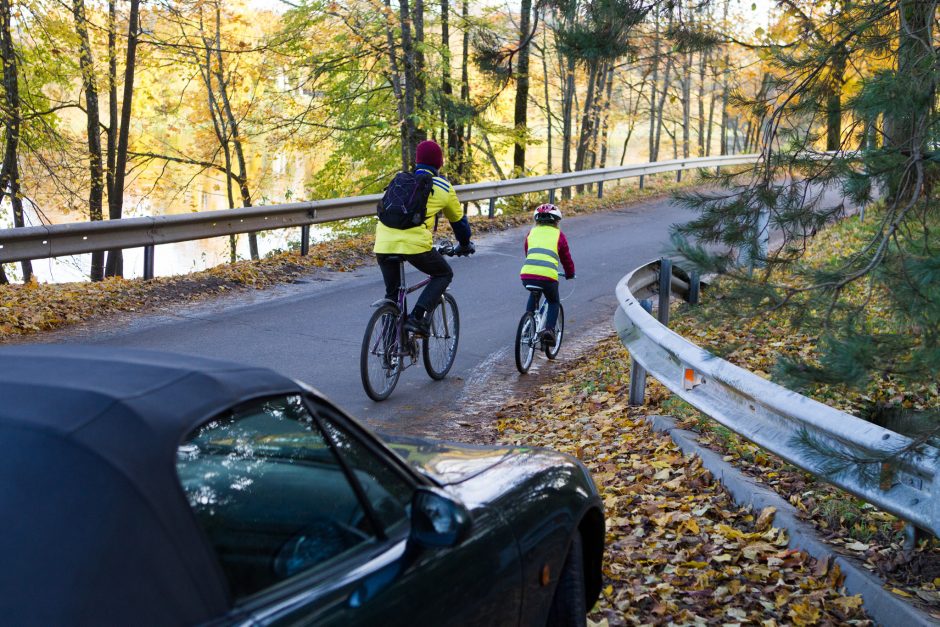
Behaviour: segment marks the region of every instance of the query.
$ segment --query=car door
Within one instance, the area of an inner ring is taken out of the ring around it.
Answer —
[[[458,546],[439,550],[418,547],[409,539],[411,499],[422,480],[336,410],[317,399],[288,396],[249,402],[201,426],[180,446],[177,468],[188,501],[217,557],[235,604],[230,618],[266,624],[319,625],[512,624],[518,622],[520,578],[517,547],[499,516],[486,510],[474,512],[474,533]]]

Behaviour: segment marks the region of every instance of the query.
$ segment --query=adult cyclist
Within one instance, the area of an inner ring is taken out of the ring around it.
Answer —
[[[442,255],[433,246],[432,230],[439,212],[447,219],[459,244],[454,250],[455,255],[470,255],[476,251],[471,241],[471,230],[453,186],[439,174],[443,164],[443,151],[435,141],[421,141],[416,148],[416,171],[427,170],[433,177],[432,192],[428,198],[425,222],[409,229],[396,229],[377,222],[374,252],[384,280],[387,298],[395,301],[400,284],[399,263],[389,260],[389,256],[401,256],[417,269],[430,276],[431,280],[421,293],[405,324],[405,329],[419,336],[428,336],[431,318],[427,315],[439,301],[453,277],[453,271]]]

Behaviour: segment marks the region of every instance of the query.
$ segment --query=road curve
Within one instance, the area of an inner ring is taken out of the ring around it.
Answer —
[[[464,408],[477,407],[505,393],[520,377],[513,367],[512,344],[527,295],[518,278],[526,227],[507,231],[475,238],[478,252],[472,257],[451,260],[456,275],[450,289],[459,304],[461,319],[461,335],[457,358],[450,375],[443,381],[431,381],[420,364],[404,371],[393,395],[382,404],[370,401],[361,388],[358,359],[362,334],[372,310],[369,305],[383,295],[382,279],[376,267],[368,266],[349,273],[317,273],[297,283],[262,292],[239,295],[166,313],[142,316],[108,329],[66,331],[41,339],[165,350],[219,358],[269,367],[313,385],[342,407],[381,431],[434,434],[441,431],[436,423],[444,413],[459,416]],[[566,312],[566,346],[609,322],[616,306],[613,287],[625,272],[665,252],[670,224],[690,219],[691,214],[664,198],[637,203],[609,212],[568,218],[562,222],[577,268],[577,280],[562,283],[561,290]],[[420,277],[413,269],[407,277],[411,283]],[[527,378],[541,376],[537,367]],[[559,360],[571,354],[563,347]]]

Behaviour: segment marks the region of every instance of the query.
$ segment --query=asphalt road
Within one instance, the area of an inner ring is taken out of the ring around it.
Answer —
[[[342,407],[381,431],[438,434],[442,415],[457,416],[490,407],[521,380],[514,367],[512,349],[517,323],[528,297],[518,278],[526,227],[505,232],[474,238],[478,251],[473,257],[452,259],[455,278],[450,288],[460,308],[461,332],[457,358],[449,377],[442,381],[431,381],[420,363],[404,371],[393,395],[382,403],[373,403],[362,390],[359,372],[359,352],[363,332],[372,310],[369,305],[384,293],[378,267],[369,266],[350,273],[318,273],[301,282],[259,293],[245,294],[176,311],[139,317],[112,328],[65,332],[52,340],[165,350],[219,358],[270,367],[311,384]],[[559,359],[569,358],[578,342],[609,328],[616,305],[614,287],[625,272],[665,252],[670,224],[688,219],[691,214],[665,199],[638,203],[613,212],[568,218],[562,222],[577,269],[577,279],[560,285],[566,313],[566,338]],[[528,379],[547,378],[543,356],[538,356]],[[412,269],[407,276],[410,283],[421,276]]]

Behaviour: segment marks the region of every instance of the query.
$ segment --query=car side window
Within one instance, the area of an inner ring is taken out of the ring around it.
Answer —
[[[298,395],[250,402],[198,428],[178,449],[177,472],[190,505],[216,552],[235,599],[243,598],[296,574],[329,565],[376,541],[377,534],[335,454]]]
[[[390,533],[408,524],[411,500],[414,492],[414,486],[393,468],[389,466],[364,444],[338,424],[334,412],[330,407],[317,407],[317,415],[323,427],[339,454],[354,473],[380,523]]]

